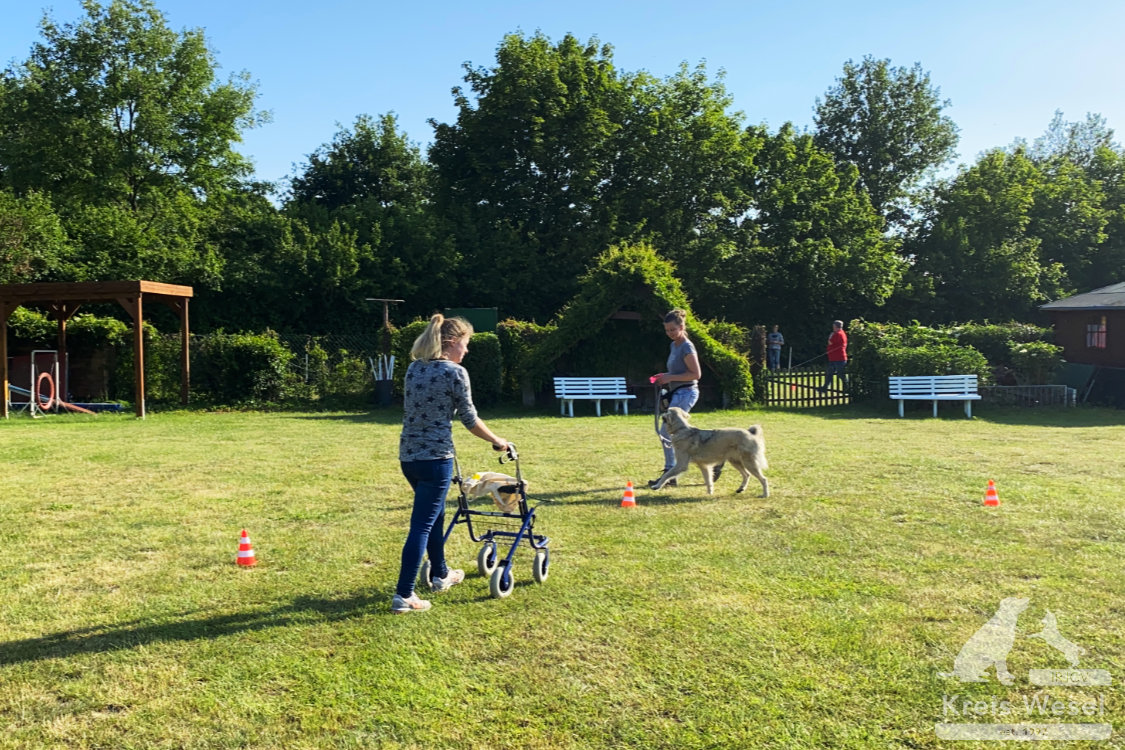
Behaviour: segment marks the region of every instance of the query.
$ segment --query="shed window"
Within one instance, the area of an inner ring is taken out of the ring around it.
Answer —
[[[1092,322],[1087,324],[1086,329],[1086,344],[1088,348],[1102,349],[1106,348],[1107,333],[1106,328],[1106,317],[1102,316],[1099,322]]]

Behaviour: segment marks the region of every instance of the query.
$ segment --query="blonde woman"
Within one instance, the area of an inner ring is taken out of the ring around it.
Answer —
[[[507,441],[497,436],[478,417],[472,401],[469,374],[460,364],[467,351],[473,329],[466,320],[435,314],[413,345],[404,384],[404,414],[399,453],[402,471],[414,492],[414,502],[408,535],[402,551],[400,574],[391,606],[393,614],[404,614],[429,610],[431,603],[418,597],[414,590],[424,554],[428,554],[432,579],[428,582],[431,592],[445,591],[465,579],[463,570],[448,568],[444,553],[444,521],[445,499],[452,480],[454,453],[452,421],[455,414],[471,434],[489,442],[499,450],[507,450]]]

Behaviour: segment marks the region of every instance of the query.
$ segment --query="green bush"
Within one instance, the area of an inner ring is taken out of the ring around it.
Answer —
[[[75,354],[88,354],[103,348],[117,349],[132,346],[132,325],[112,317],[101,317],[88,314],[77,314],[69,322],[67,328],[67,337],[68,349]],[[176,335],[177,347],[180,338]]]
[[[751,344],[751,330],[736,323],[724,321],[713,321],[708,324],[708,329],[712,337],[727,348],[748,359],[750,358]]]
[[[688,300],[669,262],[660,257],[650,245],[641,244],[610,247],[597,259],[579,281],[578,293],[560,310],[555,321],[557,328],[542,340],[528,357],[520,376],[528,378],[534,384],[545,382],[552,374],[557,362],[580,344],[601,335],[613,313],[622,309],[639,313],[642,328],[649,324],[653,332],[652,341],[659,341],[659,320],[669,310],[677,308],[688,310],[687,332],[699,351],[701,362],[713,371],[729,405],[744,406],[754,401],[755,385],[747,361],[711,336],[707,324],[699,321],[691,314]]]
[[[915,322],[909,325],[871,323],[858,319],[850,322],[847,327],[849,339],[849,379],[853,398],[859,400],[885,397],[888,387],[888,376],[900,375],[977,374],[983,383],[991,378],[989,363],[981,353],[969,346],[959,345],[956,337],[952,332],[928,328]]]
[[[1041,341],[1031,341],[1027,342],[1011,342],[1009,346],[1009,361],[1011,368],[1015,371],[1017,380],[1022,384],[1039,385],[1051,383],[1064,361],[1061,355],[1062,347]]]
[[[981,352],[993,367],[1014,367],[1011,355],[1013,345],[1034,342],[1048,342],[1052,340],[1053,334],[1051,329],[1023,323],[1011,322],[1003,324],[978,324],[970,323],[945,329],[954,336],[961,345],[971,346]]]
[[[499,323],[496,331],[500,345],[503,366],[502,387],[502,395],[512,400],[522,399],[524,383],[521,379],[521,374],[530,371],[529,360],[535,348],[555,330],[554,326],[537,324],[533,322],[519,321],[509,318]],[[525,384],[534,394],[534,385],[529,381]]]
[[[194,352],[192,367],[193,391],[206,400],[222,404],[250,404],[275,403],[288,397],[290,388],[295,378],[289,374],[289,367],[294,355],[271,330],[261,334],[228,334],[221,331],[200,338]]]
[[[982,380],[989,376],[989,364],[981,353],[971,348],[948,344],[937,344],[908,347],[888,347],[879,352],[887,376],[904,376],[967,374],[976,374]]]
[[[11,337],[9,348],[10,353],[23,347],[27,349],[53,347],[56,340],[57,324],[47,318],[46,314],[39,311],[20,306],[13,311],[8,320],[8,326]]]
[[[502,390],[502,364],[500,340],[494,332],[475,333],[471,338],[468,351],[462,363],[470,376],[474,403],[478,406],[490,406],[499,402]]]
[[[349,354],[348,350],[340,349],[337,354],[337,360],[328,371],[326,376],[321,381],[319,391],[324,397],[356,397],[369,395],[373,388],[373,375],[368,364],[358,357]]]
[[[299,373],[298,379],[302,381],[299,386],[290,389],[289,397],[304,401],[315,401],[319,399],[330,399],[336,402],[347,401],[367,400],[373,389],[373,376],[369,364],[364,357],[353,354],[347,349],[339,348],[332,356],[322,345],[323,337],[308,337],[299,353],[301,358],[295,372]]]

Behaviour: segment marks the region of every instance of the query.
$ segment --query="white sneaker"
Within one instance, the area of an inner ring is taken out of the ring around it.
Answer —
[[[420,599],[415,592],[410,597],[404,598],[397,594],[393,595],[391,608],[392,614],[402,614],[425,611],[431,608],[432,604],[428,601]]]
[[[448,571],[445,578],[434,578],[430,583],[431,592],[443,592],[449,590],[453,586],[463,581],[465,576],[464,571],[460,569],[453,569]]]

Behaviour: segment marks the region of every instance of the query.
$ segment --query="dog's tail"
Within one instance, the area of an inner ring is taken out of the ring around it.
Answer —
[[[768,462],[765,455],[764,448],[764,434],[760,425],[751,425],[747,431],[752,435],[760,439],[759,446],[758,458],[760,469],[763,470],[769,469]]]

